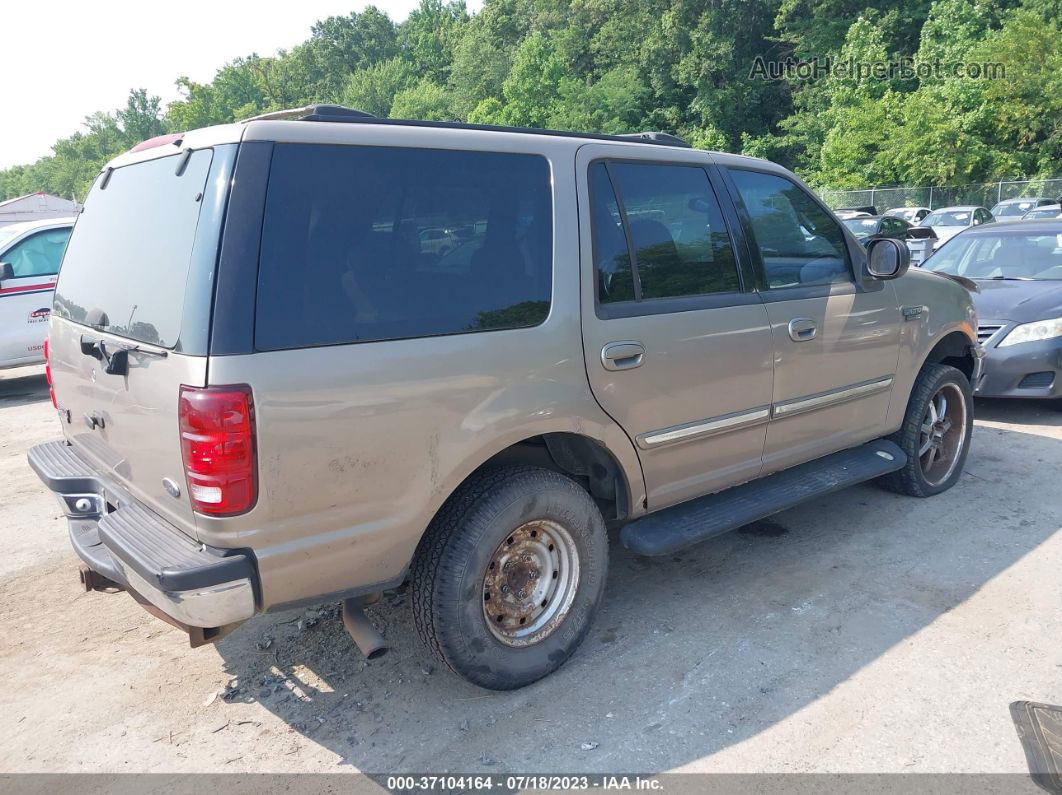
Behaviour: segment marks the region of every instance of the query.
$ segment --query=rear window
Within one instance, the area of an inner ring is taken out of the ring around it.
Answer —
[[[185,287],[205,183],[212,159],[212,150],[194,151],[178,176],[178,167],[183,155],[160,158],[119,168],[97,179],[76,225],[65,254],[55,296],[56,315],[138,341],[173,349],[179,337]]]
[[[535,326],[549,315],[552,274],[552,213],[550,172],[547,160],[537,155],[380,147],[279,144],[274,149],[268,185],[261,247],[255,330],[256,349],[269,350]]]

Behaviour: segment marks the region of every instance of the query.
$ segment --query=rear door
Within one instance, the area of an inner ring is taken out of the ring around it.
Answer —
[[[577,166],[580,212],[581,244],[584,355],[590,383],[597,401],[624,429],[638,448],[646,483],[649,508],[655,509],[754,478],[759,472],[771,397],[771,336],[766,312],[756,293],[746,290],[746,276],[730,231],[736,221],[710,181],[711,166],[705,153],[650,147],[589,144],[578,150]]]
[[[772,328],[775,368],[772,415],[764,448],[764,474],[876,438],[884,432],[899,351],[901,316],[891,284],[879,281],[864,285],[855,279],[851,254],[839,222],[804,188],[785,174],[728,166],[729,185],[739,203],[765,288],[761,293]]]
[[[0,262],[9,266],[10,278],[0,278],[0,367],[24,361],[38,360],[42,358],[43,343],[46,336],[56,276],[70,232],[69,226],[52,229],[44,229],[21,237],[0,252]]]
[[[64,434],[94,464],[141,501],[192,535],[195,520],[187,496],[178,431],[178,398],[180,385],[206,385],[206,332],[221,210],[227,193],[227,180],[216,178],[226,168],[230,153],[206,149],[148,160],[107,171],[94,184],[70,241],[57,287],[50,331],[50,360]],[[129,347],[127,372],[108,374],[107,357]]]

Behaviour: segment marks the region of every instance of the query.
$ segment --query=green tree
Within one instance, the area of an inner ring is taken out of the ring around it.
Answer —
[[[396,94],[412,85],[415,79],[412,70],[407,61],[396,57],[358,70],[349,75],[340,95],[341,104],[383,117],[389,116]]]
[[[399,91],[395,97],[389,113],[392,118],[427,120],[434,121],[453,121],[457,119],[451,108],[451,95],[443,86],[426,79],[409,88]]]
[[[421,0],[420,5],[412,11],[406,21],[399,27],[398,39],[402,54],[414,67],[419,76],[444,84],[448,79],[455,47],[469,19],[464,0],[453,0],[447,4],[439,0]]]

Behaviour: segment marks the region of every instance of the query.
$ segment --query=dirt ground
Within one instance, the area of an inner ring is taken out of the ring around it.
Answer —
[[[476,690],[434,664],[413,633],[406,595],[393,594],[371,614],[394,647],[381,661],[365,662],[344,633],[333,606],[258,617],[215,646],[191,650],[182,634],[148,615],[126,595],[84,594],[58,507],[24,462],[28,447],[59,434],[40,367],[0,373],[0,729],[0,772],[310,772],[769,771],[1026,772],[1026,763],[1007,709],[1017,699],[1062,703],[1062,477],[1062,413],[1024,403],[981,402],[968,472],[952,491],[931,500],[911,500],[866,486],[836,494],[661,561],[636,558],[614,544],[605,606],[584,646],[559,673],[514,694]]]

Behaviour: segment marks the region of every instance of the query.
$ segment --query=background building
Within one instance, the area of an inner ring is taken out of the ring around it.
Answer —
[[[79,203],[42,192],[38,192],[0,202],[0,227],[19,222],[61,217],[67,217],[76,215],[82,207]]]

